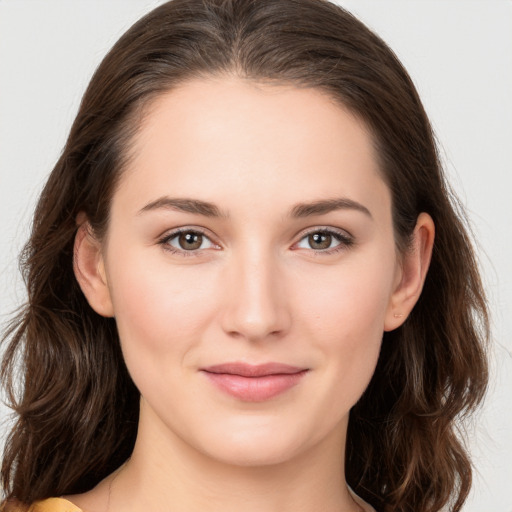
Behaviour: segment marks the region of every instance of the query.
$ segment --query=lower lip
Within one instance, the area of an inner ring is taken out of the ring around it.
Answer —
[[[285,392],[298,384],[307,371],[306,369],[300,372],[291,374],[280,374],[268,375],[257,377],[246,377],[234,374],[203,372],[214,385],[221,390],[234,397],[241,400],[251,402],[259,402],[271,399]]]

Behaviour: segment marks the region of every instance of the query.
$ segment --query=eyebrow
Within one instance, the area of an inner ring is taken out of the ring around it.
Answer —
[[[149,203],[140,210],[138,214],[159,209],[168,209],[201,215],[208,217],[227,217],[227,214],[221,212],[217,206],[212,203],[195,199],[162,197]]]
[[[322,215],[333,211],[346,209],[359,211],[371,218],[373,218],[369,210],[363,205],[355,201],[348,198],[335,198],[331,199],[321,200],[308,203],[301,203],[294,206],[291,210],[291,216],[297,218],[302,218],[317,215]]]
[[[226,213],[222,212],[215,204],[197,199],[183,198],[172,198],[165,196],[149,203],[140,210],[139,214],[150,211],[161,209],[167,209],[200,215],[208,217],[225,218],[230,216]],[[296,218],[303,218],[318,215],[323,215],[333,211],[346,209],[359,211],[372,218],[370,211],[360,203],[348,198],[334,198],[304,203],[300,203],[293,206],[290,211],[290,216]]]

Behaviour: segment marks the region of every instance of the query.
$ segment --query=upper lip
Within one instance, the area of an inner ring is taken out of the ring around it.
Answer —
[[[240,362],[229,362],[227,363],[201,368],[204,371],[211,373],[226,374],[230,374],[248,377],[256,377],[281,374],[295,374],[306,370],[306,368],[301,368],[285,364],[274,362],[253,365],[251,364]]]

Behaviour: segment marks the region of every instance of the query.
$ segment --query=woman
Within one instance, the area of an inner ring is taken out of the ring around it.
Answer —
[[[8,440],[2,471],[7,510],[76,510],[89,511],[170,510],[438,511],[449,502],[452,510],[460,510],[471,485],[471,465],[456,432],[455,420],[481,402],[486,382],[486,307],[473,252],[462,223],[449,199],[428,120],[408,74],[383,42],[352,16],[328,2],[313,0],[175,0],[160,7],[134,25],[107,55],[91,81],[63,152],[41,196],[25,258],[30,303],[10,328],[2,372],[19,419]],[[14,394],[14,363],[21,357],[25,378],[22,396]]]

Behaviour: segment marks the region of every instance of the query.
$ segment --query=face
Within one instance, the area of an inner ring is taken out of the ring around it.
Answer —
[[[154,101],[134,142],[134,154],[113,198],[108,234],[102,248],[101,264],[128,369],[143,398],[142,416],[169,436],[212,458],[242,465],[275,463],[292,459],[316,446],[339,446],[343,443],[349,412],[366,388],[375,369],[383,333],[392,314],[393,297],[401,277],[394,241],[389,190],[380,176],[370,136],[362,123],[319,91],[280,86],[258,85],[235,79],[218,79],[188,82]]]

